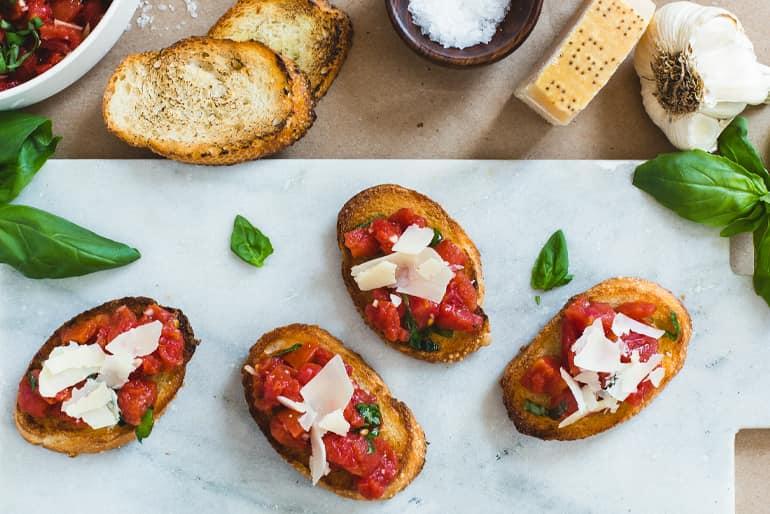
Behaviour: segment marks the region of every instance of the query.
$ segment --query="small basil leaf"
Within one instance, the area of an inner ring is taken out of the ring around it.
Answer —
[[[235,219],[231,237],[231,250],[244,261],[256,267],[262,267],[266,258],[273,253],[273,248],[269,238],[265,236],[262,232],[251,224],[247,219],[238,214]]]
[[[767,210],[763,204],[759,203],[747,216],[741,217],[735,220],[723,229],[719,234],[723,237],[731,237],[740,233],[753,232],[760,226]]]
[[[369,404],[365,403],[360,403],[356,405],[356,409],[366,423],[371,428],[381,426],[382,418],[378,404],[374,403]]]
[[[410,335],[408,343],[411,348],[418,351],[429,352],[435,352],[440,351],[441,347],[439,344],[429,338],[430,328],[423,331],[418,329],[417,324],[412,314],[408,296],[402,295],[403,301],[406,307],[404,318],[405,328],[409,331]]]
[[[30,372],[28,375],[28,381],[30,386],[33,391],[37,389],[38,381],[36,377]]]
[[[540,295],[536,295],[534,298],[535,303],[539,306],[541,305],[541,302],[542,300]]]
[[[754,233],[755,261],[755,265],[753,281],[755,291],[760,296],[770,305],[770,217],[765,216],[761,225]]]
[[[0,208],[0,263],[7,263],[29,278],[61,278],[78,276],[126,265],[139,259],[141,255],[137,250],[118,242],[105,238],[55,215],[31,207],[19,205],[7,205]]]
[[[767,194],[767,188],[761,178],[748,171],[740,165],[720,156],[713,155],[698,150],[664,154],[637,167],[633,179],[633,184],[654,197],[657,201],[687,219],[707,225],[722,227],[751,212],[761,197]]]
[[[140,443],[151,434],[154,425],[153,408],[149,407],[145,412],[141,419],[140,424],[136,426],[135,430],[135,434],[137,439]]]
[[[524,409],[534,415],[543,417],[548,416],[549,409],[546,407],[536,403],[528,399],[524,402]]]
[[[541,250],[532,269],[531,276],[531,285],[532,289],[547,291],[557,287],[563,286],[571,281],[573,277],[569,273],[569,258],[567,244],[565,237],[562,231],[558,229],[549,239]]]
[[[430,241],[430,246],[433,247],[437,246],[443,239],[443,235],[439,229],[433,228],[434,234],[434,236],[431,242]]]
[[[681,331],[681,327],[677,315],[672,311],[670,314],[670,322],[672,327],[671,331],[666,330],[666,336],[673,341],[678,341]]]
[[[52,136],[52,125],[50,119],[18,112],[0,112],[0,205],[8,203],[18,196],[46,161],[54,152],[61,138]]]
[[[748,125],[745,118],[739,116],[723,131],[718,140],[718,150],[721,155],[740,165],[750,172],[762,178],[767,186],[770,187],[770,175],[766,169],[759,154],[749,140],[748,135]]]
[[[435,326],[431,327],[431,331],[435,334],[445,338],[449,338],[453,337],[454,333],[454,331],[452,330],[440,328],[434,325]]]
[[[289,347],[279,350],[270,354],[270,357],[278,357],[286,355],[295,351],[301,348],[303,344],[299,343],[297,343]]]

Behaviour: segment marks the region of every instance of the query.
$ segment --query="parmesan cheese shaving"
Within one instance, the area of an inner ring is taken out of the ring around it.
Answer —
[[[655,339],[660,339],[665,333],[665,331],[660,329],[649,326],[631,318],[622,313],[618,313],[613,320],[612,331],[616,336],[621,337],[632,332],[654,338]]]
[[[106,350],[113,354],[118,354],[122,353],[137,357],[148,355],[157,349],[163,326],[161,322],[156,320],[150,323],[138,326],[118,335],[106,346]]]
[[[416,225],[410,225],[402,234],[392,248],[393,251],[412,255],[417,255],[425,248],[429,246],[434,237],[434,231],[430,228],[422,228]]]

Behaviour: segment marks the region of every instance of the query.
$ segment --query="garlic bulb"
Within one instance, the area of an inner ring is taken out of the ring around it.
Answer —
[[[700,5],[690,2],[674,2],[663,7],[655,14],[636,50],[634,60],[636,71],[640,77],[643,101],[647,113],[678,149],[716,150],[718,137],[734,118],[749,105],[768,103],[770,92],[770,67],[758,63],[753,46],[736,17],[724,9]]]

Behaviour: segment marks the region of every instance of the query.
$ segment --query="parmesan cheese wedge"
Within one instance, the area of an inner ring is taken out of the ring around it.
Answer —
[[[516,95],[550,123],[556,125],[567,125],[581,112],[607,83],[643,35],[655,11],[655,4],[649,0],[592,0],[586,2],[575,23],[567,30],[566,35],[538,69],[517,88]]]

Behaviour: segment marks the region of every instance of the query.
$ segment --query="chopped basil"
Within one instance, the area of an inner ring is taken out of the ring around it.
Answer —
[[[534,298],[535,303],[539,306],[540,304],[541,306],[541,297],[540,295],[536,295]]]
[[[666,330],[665,335],[673,341],[677,341],[680,335],[681,327],[677,315],[672,311],[670,315],[670,320],[673,330],[671,331]]]
[[[417,328],[417,324],[411,312],[408,297],[402,294],[403,301],[406,307],[404,320],[406,327],[410,334],[409,341],[409,346],[417,351],[430,352],[435,352],[440,351],[441,346],[430,338],[431,328],[421,330]]]
[[[153,408],[149,407],[142,417],[140,424],[135,428],[135,432],[137,439],[140,443],[151,434],[153,427],[154,423],[153,412]]]
[[[42,25],[42,20],[38,17],[34,17],[27,24],[26,28],[22,29],[17,29],[10,23],[5,20],[0,20],[0,27],[5,33],[5,39],[0,45],[0,74],[4,74],[16,71],[40,46],[41,42],[38,30]],[[32,48],[28,51],[22,54],[21,50],[29,38],[32,38]]]
[[[378,405],[374,403],[370,404],[362,403],[358,403],[356,408],[366,424],[362,429],[361,432],[367,440],[368,448],[368,453],[374,453],[376,449],[374,444],[374,440],[379,434],[382,421],[382,416]]]
[[[432,240],[430,244],[431,247],[435,247],[437,245],[443,240],[443,236],[440,230],[435,228],[433,228],[434,235]]]
[[[561,401],[557,407],[549,408],[527,399],[524,404],[524,409],[529,412],[537,416],[550,418],[556,420],[561,419],[567,410],[567,404],[565,401]]]
[[[279,357],[293,352],[301,348],[303,344],[299,343],[297,343],[289,347],[279,350],[269,355],[271,357]]]
[[[380,214],[376,214],[372,216],[371,216],[364,221],[354,226],[354,229],[366,228],[367,227],[375,220],[380,218],[384,218],[384,215]]]
[[[449,338],[453,337],[454,333],[454,331],[453,330],[445,329],[434,326],[431,329],[433,333],[440,336],[445,338]]]
[[[573,275],[569,274],[569,259],[566,239],[562,230],[557,230],[549,239],[541,250],[532,269],[531,276],[531,285],[532,289],[547,291],[567,284],[572,281]]]
[[[30,386],[33,391],[37,389],[38,381],[36,377],[30,372],[27,377]]]
[[[245,262],[256,267],[262,267],[266,259],[272,254],[274,250],[269,238],[262,233],[259,229],[255,227],[243,216],[237,215],[235,219],[232,231],[230,245],[233,252]]]

